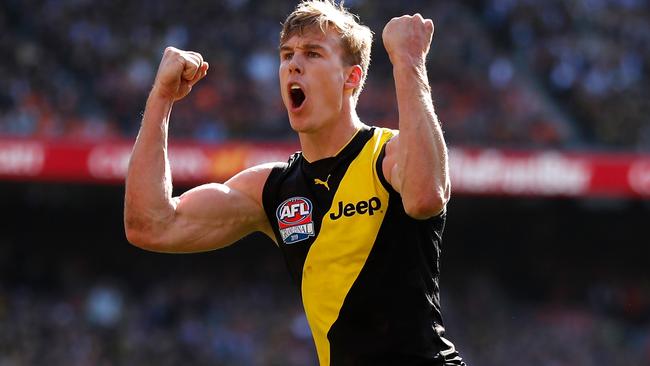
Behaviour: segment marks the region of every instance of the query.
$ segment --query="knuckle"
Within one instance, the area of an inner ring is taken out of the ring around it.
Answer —
[[[201,62],[201,57],[195,52],[188,51],[186,54],[186,56],[187,60],[191,62],[193,64],[200,64]]]

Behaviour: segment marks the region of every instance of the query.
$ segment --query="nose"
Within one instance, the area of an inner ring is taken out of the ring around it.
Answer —
[[[303,70],[301,65],[297,62],[295,55],[290,61],[289,66],[289,70],[290,74],[294,74],[294,73],[298,74],[302,74]]]

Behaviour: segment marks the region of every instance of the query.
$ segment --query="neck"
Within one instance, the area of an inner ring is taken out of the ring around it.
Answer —
[[[303,155],[307,161],[312,162],[334,156],[351,140],[356,133],[363,125],[353,109],[351,112],[343,115],[340,120],[332,122],[315,131],[305,132],[299,133],[299,138]]]

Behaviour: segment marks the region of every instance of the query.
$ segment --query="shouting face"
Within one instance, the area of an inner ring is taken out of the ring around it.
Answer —
[[[312,133],[337,122],[350,106],[351,95],[358,83],[360,67],[356,66],[345,65],[342,56],[342,49],[338,33],[332,29],[324,33],[317,28],[293,36],[280,46],[280,59],[279,76],[283,101],[287,111],[292,128],[299,133]]]

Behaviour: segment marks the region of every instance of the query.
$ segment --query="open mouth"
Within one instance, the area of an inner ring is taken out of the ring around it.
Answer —
[[[304,102],[306,98],[304,93],[300,87],[300,86],[293,84],[290,89],[289,94],[289,95],[291,99],[292,107],[297,109],[301,107]]]

